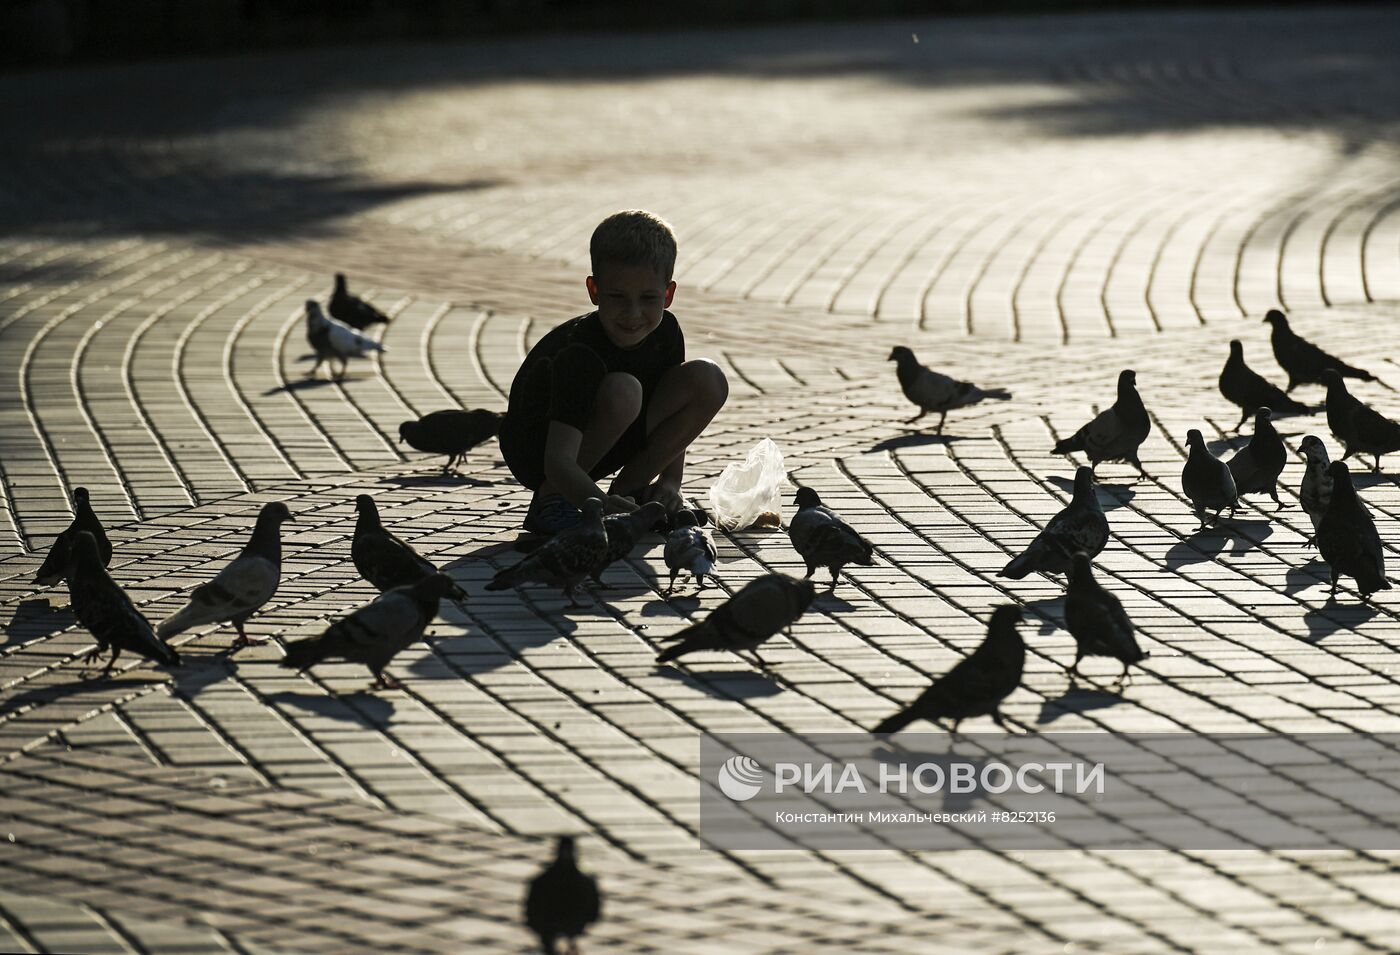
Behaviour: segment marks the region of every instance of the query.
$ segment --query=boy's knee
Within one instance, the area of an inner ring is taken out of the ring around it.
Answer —
[[[628,423],[636,419],[640,413],[643,401],[643,388],[638,379],[632,375],[615,371],[604,376],[595,395],[593,415],[607,420]]]
[[[723,406],[728,397],[729,389],[727,378],[718,364],[708,359],[692,359],[673,369],[670,374],[675,376],[677,385],[681,387],[688,401],[716,410]]]

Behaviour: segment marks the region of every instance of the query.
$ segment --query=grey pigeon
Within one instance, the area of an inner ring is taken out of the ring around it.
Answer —
[[[1271,325],[1271,342],[1278,365],[1287,373],[1289,380],[1286,391],[1291,392],[1298,384],[1323,383],[1323,372],[1330,368],[1336,371],[1342,376],[1355,378],[1365,381],[1376,381],[1375,376],[1361,369],[1349,365],[1299,336],[1293,332],[1285,315],[1280,310],[1270,310],[1263,321]]]
[[[375,678],[372,689],[401,689],[402,685],[383,670],[395,656],[422,637],[426,628],[436,616],[439,600],[450,595],[457,589],[455,583],[443,573],[433,573],[410,585],[394,588],[331,624],[320,636],[294,641],[288,644],[280,666],[300,672],[327,659],[339,659],[367,666]]]
[[[704,528],[697,526],[695,515],[690,509],[682,508],[675,516],[675,526],[666,539],[663,553],[665,562],[670,572],[670,579],[666,593],[671,593],[674,588],[676,578],[679,573],[686,572],[694,576],[698,588],[704,589],[704,578],[711,574],[718,555],[716,547],[710,535]]]
[[[666,516],[665,507],[658,502],[650,501],[631,512],[604,516],[604,527],[607,538],[607,547],[602,559],[593,566],[589,574],[599,586],[608,587],[602,580],[602,573],[613,563],[626,557],[635,547],[640,538],[653,530]]]
[[[56,537],[33,582],[40,586],[52,586],[66,576],[73,545],[79,533],[86,531],[94,537],[101,563],[104,568],[110,564],[113,548],[100,521],[90,505],[88,489],[80,486],[73,489],[73,501],[74,517],[69,526]]]
[[[1187,436],[1189,452],[1182,474],[1183,491],[1192,504],[1193,510],[1201,524],[1198,530],[1204,530],[1207,526],[1205,511],[1213,511],[1212,523],[1218,521],[1222,510],[1228,508],[1233,515],[1238,506],[1238,495],[1231,469],[1209,451],[1199,430],[1190,429]]]
[[[209,582],[195,588],[186,606],[160,624],[157,633],[165,639],[196,626],[231,620],[239,637],[230,647],[230,652],[254,642],[245,634],[244,625],[275,593],[280,581],[281,559],[281,524],[292,520],[291,512],[283,502],[269,502],[262,507],[249,541],[237,556]]]
[[[1317,528],[1330,500],[1333,486],[1332,477],[1328,472],[1329,456],[1325,445],[1316,435],[1306,435],[1300,443],[1299,453],[1307,460],[1299,491],[1300,503],[1310,519],[1313,529],[1313,534],[1306,543],[1311,546],[1315,544]]]
[[[356,499],[358,516],[351,546],[352,562],[362,577],[381,592],[415,583],[425,577],[439,572],[438,568],[420,555],[407,543],[383,527],[377,506],[371,496],[361,494]],[[451,599],[460,602],[466,600],[466,593],[453,582],[448,592]]]
[[[445,475],[465,458],[467,452],[498,434],[503,415],[498,412],[482,409],[465,410],[450,409],[433,412],[414,421],[401,422],[398,432],[400,444],[406,442],[415,449],[424,452],[449,455],[443,469]]]
[[[585,606],[576,601],[574,590],[606,555],[608,540],[603,521],[603,502],[596,498],[590,498],[583,503],[581,522],[559,532],[514,565],[499,572],[486,586],[486,590],[497,591],[529,583],[537,583],[561,587],[573,607]]]
[[[912,424],[930,412],[939,412],[940,418],[936,433],[941,435],[948,411],[972,405],[985,399],[1008,400],[1012,395],[1004,388],[982,389],[969,382],[961,381],[931,370],[920,364],[911,350],[903,346],[895,346],[887,359],[897,362],[897,377],[902,391],[906,398],[921,410],[904,424]]]
[[[831,589],[835,587],[845,565],[852,563],[865,566],[873,565],[874,546],[834,512],[823,505],[818,493],[812,488],[804,486],[797,490],[795,502],[797,510],[790,522],[788,530],[791,542],[806,564],[806,577],[810,578],[818,567],[829,568],[832,574]]]
[[[334,288],[328,304],[330,316],[354,329],[363,330],[375,324],[388,324],[389,317],[373,305],[348,292],[345,274],[336,273]]]
[[[1328,470],[1333,482],[1331,498],[1318,526],[1316,538],[1319,552],[1330,568],[1331,586],[1330,599],[1335,599],[1339,577],[1344,575],[1353,577],[1364,600],[1378,590],[1391,589],[1392,585],[1385,575],[1383,548],[1372,517],[1356,493],[1347,465],[1342,461],[1330,463]]]
[[[1382,455],[1400,450],[1400,425],[1377,412],[1350,394],[1340,374],[1334,369],[1326,369],[1321,376],[1327,387],[1327,421],[1334,435],[1344,448],[1341,461],[1356,453],[1371,454],[1375,458],[1373,470],[1379,470]]]
[[[1080,663],[1085,656],[1110,657],[1123,663],[1123,669],[1118,684],[1126,682],[1130,666],[1141,661],[1147,655],[1140,648],[1135,638],[1134,627],[1118,598],[1104,588],[1094,579],[1089,555],[1081,552],[1075,555],[1066,593],[1064,608],[1066,626],[1076,642],[1076,657],[1068,672],[1077,675]]]
[[[388,351],[385,346],[339,321],[324,314],[319,303],[309,299],[305,302],[307,339],[316,355],[316,361],[307,377],[314,377],[323,362],[340,360],[340,371],[334,373],[337,380],[343,378],[351,357],[362,357],[370,351]]]
[[[1073,554],[1081,550],[1095,557],[1104,549],[1109,537],[1109,524],[1096,495],[1092,469],[1081,465],[1076,472],[1073,496],[1069,504],[1056,514],[1020,555],[1013,559],[999,572],[998,576],[1019,580],[1034,572],[1064,574],[1070,569]]]
[[[1271,421],[1271,409],[1264,407],[1256,411],[1254,432],[1249,443],[1232,457],[1227,465],[1235,484],[1237,496],[1253,493],[1266,493],[1272,498],[1278,508],[1282,506],[1277,490],[1277,483],[1287,460],[1287,449]]]
[[[951,720],[954,734],[962,720],[989,714],[998,725],[1007,728],[999,711],[1001,702],[1020,685],[1025,660],[1025,644],[1015,625],[1022,619],[1021,609],[1011,604],[995,607],[985,640],[971,655],[960,661],[947,673],[937,679],[910,705],[881,722],[872,732],[878,734],[895,733],[917,720],[936,722]]]
[[[764,666],[756,648],[779,631],[789,628],[806,610],[815,598],[815,586],[811,580],[799,580],[775,572],[755,579],[710,613],[707,618],[672,635],[677,642],[657,656],[657,663],[664,663],[689,653],[702,650],[727,650],[739,655],[745,650],[752,651],[759,668]]]
[[[1219,379],[1219,389],[1225,398],[1242,409],[1241,417],[1234,430],[1238,431],[1251,416],[1261,407],[1268,407],[1278,416],[1309,414],[1322,409],[1298,402],[1247,366],[1244,360],[1241,341],[1233,339],[1229,344],[1230,353]]]
[[[172,666],[179,665],[180,659],[176,651],[156,636],[150,623],[109,575],[101,558],[96,540],[90,532],[81,530],[73,541],[67,579],[72,611],[80,624],[92,634],[98,645],[83,658],[85,663],[110,649],[112,655],[103,671],[104,677],[110,672],[124,649],[148,659]]]
[[[577,939],[601,916],[601,895],[595,879],[579,870],[575,860],[575,844],[572,836],[559,837],[554,861],[529,883],[524,906],[525,924],[538,936],[544,955],[558,955],[557,941],[563,939],[568,955],[578,955]]]
[[[1120,461],[1132,464],[1142,476],[1146,474],[1138,455],[1138,450],[1150,431],[1150,420],[1135,386],[1135,372],[1129,368],[1120,372],[1117,385],[1117,395],[1114,404],[1082,427],[1073,435],[1056,443],[1052,450],[1053,454],[1085,453],[1095,470],[1099,463]]]

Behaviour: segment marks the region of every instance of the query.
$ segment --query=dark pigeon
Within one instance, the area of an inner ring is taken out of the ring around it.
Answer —
[[[697,525],[695,512],[687,508],[680,508],[673,519],[674,526],[668,535],[664,548],[664,559],[670,572],[670,578],[666,593],[671,593],[674,588],[676,577],[683,571],[693,574],[698,589],[704,589],[706,576],[711,574],[718,555],[713,539],[705,529]]]
[[[157,637],[150,623],[108,574],[96,540],[90,532],[83,530],[74,535],[67,578],[72,610],[79,623],[89,631],[97,642],[96,647],[84,657],[84,662],[90,661],[109,649],[112,655],[103,671],[103,676],[108,675],[124,649],[148,659],[171,666],[179,665],[180,659],[176,651]]]
[[[911,350],[902,346],[895,346],[887,359],[897,362],[897,377],[902,391],[906,398],[921,410],[904,424],[912,424],[931,411],[941,414],[936,432],[941,435],[948,411],[976,404],[985,399],[1010,400],[1011,394],[1004,388],[982,389],[970,382],[960,381],[929,369],[920,364]]]
[[[230,649],[235,650],[254,642],[244,631],[245,622],[274,595],[280,582],[281,558],[280,525],[293,519],[291,513],[283,502],[269,502],[262,507],[249,541],[238,555],[209,582],[195,588],[186,607],[162,622],[156,631],[164,639],[194,627],[210,623],[232,621],[239,636]]]
[[[525,900],[524,913],[526,924],[539,938],[543,954],[558,955],[557,942],[562,939],[566,942],[566,952],[574,955],[578,952],[577,939],[601,916],[601,896],[595,879],[579,870],[576,864],[574,839],[570,836],[559,837],[555,860],[530,882]]]
[[[1323,383],[1323,371],[1334,369],[1342,376],[1367,381],[1376,381],[1375,376],[1361,369],[1349,365],[1299,336],[1291,330],[1288,320],[1280,310],[1270,310],[1263,321],[1271,325],[1271,342],[1278,365],[1287,373],[1289,380],[1286,391],[1290,392],[1300,384]]]
[[[1255,430],[1248,444],[1233,456],[1227,465],[1235,484],[1237,496],[1253,493],[1266,493],[1272,498],[1278,508],[1282,506],[1277,490],[1277,484],[1287,459],[1287,449],[1271,421],[1271,409],[1264,407],[1257,410],[1255,418]]]
[[[437,567],[419,554],[407,543],[383,527],[377,507],[372,497],[363,494],[356,497],[358,517],[351,547],[352,560],[357,570],[365,580],[382,592],[398,587],[414,584],[423,578],[439,572]],[[466,600],[466,594],[453,582],[448,595],[458,602]]]
[[[1096,495],[1092,468],[1082,466],[1077,468],[1072,501],[1051,519],[1044,529],[1031,542],[1023,553],[1012,560],[997,575],[1019,581],[1033,572],[1061,574],[1069,572],[1073,553],[1083,551],[1096,557],[1105,547],[1109,537],[1109,524]]]
[[[607,567],[631,553],[640,538],[654,530],[667,517],[664,505],[651,500],[632,512],[604,516],[604,527],[607,538],[607,548],[601,560],[595,564],[589,574],[599,586],[606,587],[601,578]]]
[[[1020,684],[1024,665],[1025,645],[1015,625],[1022,619],[1021,609],[1013,605],[1001,605],[993,611],[986,638],[974,652],[936,680],[909,706],[881,722],[872,731],[877,734],[894,733],[920,719],[936,723],[951,719],[954,734],[962,720],[990,714],[999,727],[1006,728],[998,707]]]
[[[1327,418],[1330,429],[1345,449],[1340,461],[1354,454],[1369,454],[1375,457],[1373,470],[1379,470],[1381,456],[1400,450],[1400,425],[1377,412],[1350,394],[1340,374],[1332,368],[1323,372],[1322,378],[1327,387]]]
[[[1234,430],[1238,431],[1251,416],[1261,407],[1268,407],[1277,416],[1310,414],[1322,409],[1296,401],[1247,366],[1243,358],[1242,343],[1238,340],[1233,340],[1229,343],[1230,353],[1219,379],[1219,389],[1225,398],[1242,409],[1241,417]]]
[[[450,409],[433,412],[415,421],[406,421],[400,424],[398,433],[400,443],[406,442],[415,449],[423,452],[448,455],[448,459],[443,468],[444,475],[462,462],[467,452],[498,434],[503,414],[484,409],[463,410]]]
[[[815,584],[809,580],[798,580],[775,572],[755,579],[710,613],[705,620],[689,626],[670,637],[678,642],[658,655],[657,662],[664,663],[689,653],[702,650],[732,651],[739,656],[743,650],[752,651],[759,668],[764,666],[756,648],[779,631],[789,628],[807,609],[815,598]]]
[[[578,524],[561,531],[512,566],[497,573],[486,589],[494,592],[528,583],[539,583],[562,588],[572,607],[581,607],[574,595],[574,590],[606,555],[608,540],[603,521],[603,502],[596,498],[588,498],[582,508],[582,518]]]
[[[79,533],[86,531],[94,537],[101,563],[104,568],[110,564],[113,549],[102,525],[90,505],[88,489],[81,487],[74,487],[73,496],[74,517],[68,528],[61,532],[53,543],[44,561],[37,572],[34,583],[40,586],[51,586],[65,578],[69,564],[72,547]]]
[[[1150,420],[1135,386],[1135,371],[1126,368],[1119,375],[1115,403],[1082,427],[1073,435],[1056,443],[1052,450],[1054,454],[1084,453],[1095,470],[1099,463],[1120,461],[1132,464],[1141,476],[1146,474],[1138,455],[1138,450],[1150,431]]]
[[[1182,482],[1183,490],[1201,524],[1198,530],[1203,530],[1208,526],[1205,511],[1214,511],[1211,523],[1218,522],[1222,510],[1228,508],[1233,515],[1238,506],[1238,494],[1230,468],[1209,451],[1199,430],[1191,428],[1188,432],[1188,457],[1182,472]]]
[[[1321,557],[1329,564],[1331,581],[1330,599],[1335,599],[1339,577],[1344,575],[1355,578],[1358,590],[1365,600],[1378,590],[1391,589],[1392,585],[1386,577],[1383,548],[1372,517],[1356,493],[1347,465],[1342,461],[1330,463],[1328,470],[1333,482],[1331,498],[1318,526],[1316,540]]]
[[[812,488],[803,486],[798,489],[795,502],[798,509],[788,525],[789,536],[794,548],[806,563],[806,577],[810,578],[818,567],[829,568],[832,574],[831,589],[835,588],[845,564],[874,565],[874,546],[834,512],[823,505],[818,493]]]
[[[395,656],[421,638],[437,612],[439,600],[452,594],[457,585],[445,575],[435,572],[410,585],[392,589],[333,623],[319,636],[290,642],[280,666],[300,672],[327,659],[339,659],[367,666],[376,679],[371,686],[376,689],[402,689],[401,683],[383,671]]]
[[[333,292],[328,303],[330,316],[357,330],[364,330],[375,324],[387,324],[390,320],[387,315],[374,306],[348,292],[345,274],[337,273]]]
[[[1084,656],[1099,656],[1113,658],[1123,663],[1123,671],[1118,680],[1119,686],[1126,682],[1130,666],[1147,657],[1136,641],[1134,627],[1118,598],[1104,588],[1094,579],[1089,555],[1079,552],[1075,557],[1066,592],[1064,610],[1066,627],[1076,641],[1077,653],[1069,673],[1077,675],[1079,666]]]
[[[1328,471],[1330,460],[1325,444],[1316,435],[1306,435],[1300,443],[1299,452],[1306,462],[1304,475],[1299,490],[1300,503],[1307,514],[1313,527],[1313,536],[1308,539],[1307,545],[1314,545],[1318,526],[1331,497],[1333,481]]]

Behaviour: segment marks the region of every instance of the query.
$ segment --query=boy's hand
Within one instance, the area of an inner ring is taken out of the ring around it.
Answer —
[[[645,498],[649,501],[653,501],[662,504],[668,514],[676,512],[684,503],[679,491],[679,488],[664,480],[659,480],[649,488]]]
[[[604,512],[610,514],[617,513],[629,513],[638,509],[638,504],[630,497],[610,493],[604,500]]]

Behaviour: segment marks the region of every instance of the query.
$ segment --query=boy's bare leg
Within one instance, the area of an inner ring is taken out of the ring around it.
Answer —
[[[593,483],[586,478],[588,473],[618,441],[640,414],[643,396],[641,383],[633,376],[625,373],[610,373],[605,375],[598,389],[590,418],[583,432],[556,422],[551,424],[551,432],[556,428],[563,428],[569,439],[578,434],[576,451],[570,456],[577,461],[580,487],[557,487],[547,479],[538,490],[540,495],[560,493],[571,499],[576,497],[580,500],[600,493],[595,486],[591,490],[581,485]]]
[[[648,445],[619,472],[613,483],[616,493],[628,493],[645,487],[660,476],[671,477],[670,470],[674,468],[676,484],[680,482],[679,464],[683,463],[685,450],[704,430],[723,406],[728,397],[728,383],[723,371],[713,362],[703,358],[686,362],[667,371],[658,385],[647,410]]]

